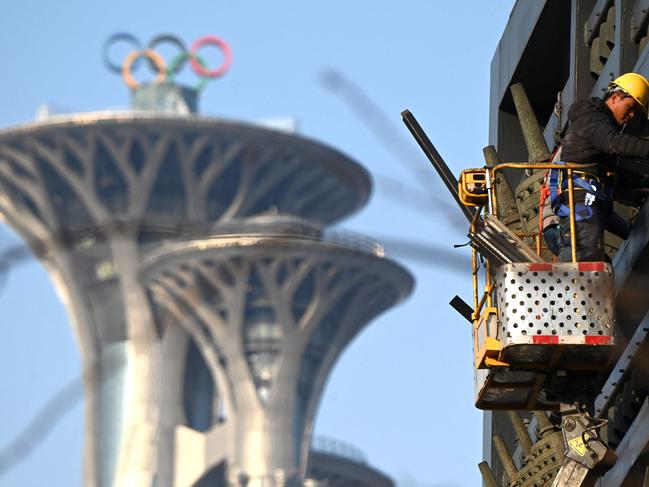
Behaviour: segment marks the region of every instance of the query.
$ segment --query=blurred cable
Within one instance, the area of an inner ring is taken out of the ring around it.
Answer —
[[[420,213],[431,213],[435,211],[437,207],[430,195],[417,187],[397,180],[391,177],[380,174],[372,174],[377,182],[378,187],[382,194],[396,202]]]
[[[59,422],[83,397],[83,388],[80,378],[76,378],[66,384],[41,406],[39,410],[23,429],[12,439],[0,448],[0,478],[20,463],[26,460],[36,448],[40,445]]]
[[[428,165],[417,162],[422,160],[422,155],[411,142],[401,135],[392,123],[390,117],[375,103],[366,95],[363,89],[355,84],[338,71],[332,68],[328,68],[321,73],[321,81],[324,86],[343,100],[353,112],[377,137],[394,157],[404,163],[416,180],[426,188],[430,189],[429,184],[434,184],[434,173],[428,170]]]
[[[32,453],[40,446],[59,423],[78,403],[89,399],[84,393],[83,383],[100,376],[102,382],[109,380],[117,373],[123,369],[123,364],[117,356],[103,361],[101,366],[96,363],[84,369],[82,375],[67,382],[47,400],[43,404],[22,430],[0,448],[0,478],[29,458]],[[172,316],[167,314],[161,325],[161,329],[165,330],[171,324]],[[96,387],[95,391],[99,391],[102,387]]]
[[[27,260],[33,256],[31,251],[26,245],[15,245],[0,251],[0,290],[6,282],[10,270],[16,265]]]
[[[444,198],[440,193],[441,186],[416,146],[396,129],[388,115],[366,95],[363,89],[346,78],[337,70],[330,68],[323,71],[320,78],[323,85],[332,92],[340,97],[363,123],[371,129],[384,146],[395,158],[404,163],[422,188],[417,188],[412,185],[393,180],[392,184],[386,185],[386,177],[382,177],[383,185],[390,188],[385,194],[407,205],[413,198],[401,198],[406,195],[424,194],[429,202],[425,207],[433,207],[440,211],[455,228],[466,230],[466,225],[458,208],[453,204],[449,198]],[[421,211],[423,207],[418,203],[416,208]],[[394,187],[405,189],[395,191]],[[444,196],[447,191],[443,190]]]
[[[452,271],[459,272],[466,272],[467,276],[471,271],[471,264],[470,255],[465,250],[448,248],[434,245],[427,243],[401,239],[385,236],[375,237],[384,247],[388,256],[394,255],[406,259],[410,259],[435,268],[441,268]]]

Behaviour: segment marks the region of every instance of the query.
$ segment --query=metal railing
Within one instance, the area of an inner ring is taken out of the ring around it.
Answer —
[[[497,191],[494,182],[498,173],[506,169],[539,170],[550,170],[555,169],[565,171],[567,180],[571,249],[571,259],[573,263],[577,261],[575,232],[576,223],[573,176],[575,171],[581,171],[597,166],[593,164],[581,164],[567,163],[563,164],[545,163],[510,162],[499,164],[491,168],[485,168],[487,197],[486,204],[486,211],[498,218],[498,200]],[[472,267],[474,298],[474,309],[473,318],[476,322],[480,317],[485,304],[489,307],[493,307],[493,293],[494,289],[491,278],[491,266],[488,260],[485,265],[485,284],[482,296],[480,296],[478,280],[478,273],[479,267],[477,251],[473,249]],[[528,232],[520,236],[527,236],[535,238],[537,243],[536,248],[537,255],[541,253],[540,242],[542,238],[542,233],[540,229],[535,232]],[[480,211],[476,213],[471,224],[471,230],[475,231]]]
[[[550,170],[555,169],[567,172],[569,214],[571,245],[571,258],[573,263],[577,262],[575,233],[576,219],[575,215],[574,186],[573,176],[575,171],[581,172],[585,169],[595,168],[597,164],[582,164],[566,163],[562,164],[550,163],[502,163],[487,169],[488,181],[488,189],[492,213],[497,217],[497,191],[491,187],[490,181],[495,180],[496,173],[505,169],[546,170]],[[541,232],[531,232],[536,235],[539,242],[541,237]],[[536,251],[540,254],[540,249]]]
[[[334,229],[336,230],[326,229],[324,231],[324,241],[336,244],[344,247],[371,253],[376,256],[381,257],[385,257],[385,249],[379,242],[367,236],[346,230]]]
[[[317,452],[329,454],[348,459],[361,464],[368,464],[367,456],[357,447],[346,442],[339,440],[321,436],[313,436],[311,444],[311,450]]]

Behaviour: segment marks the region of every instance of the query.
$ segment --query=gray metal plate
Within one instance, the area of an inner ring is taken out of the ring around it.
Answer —
[[[555,335],[560,337],[599,336],[613,337],[615,327],[614,300],[614,284],[611,264],[601,263],[601,270],[584,270],[591,266],[582,265],[587,263],[527,264],[516,263],[504,265],[498,268],[495,278],[496,292],[500,323],[501,340],[504,346],[529,342],[517,338],[538,335]],[[578,340],[561,340],[560,343],[580,344]]]

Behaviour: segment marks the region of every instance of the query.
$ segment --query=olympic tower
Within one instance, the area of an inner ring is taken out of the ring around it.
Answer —
[[[134,110],[127,112],[96,112],[57,117],[0,131],[0,210],[8,223],[25,239],[46,266],[70,314],[84,368],[86,430],[84,480],[85,486],[267,486],[302,485],[308,479],[307,466],[313,421],[327,375],[343,348],[374,316],[403,299],[412,290],[412,276],[384,255],[380,245],[366,239],[331,232],[325,227],[365,205],[371,188],[367,171],[341,153],[312,140],[256,126],[194,115],[196,91],[169,80],[186,61],[204,78],[223,75],[231,59],[226,43],[214,37],[203,38],[188,52],[179,40],[167,35],[154,39],[145,50],[137,44],[121,67],[133,93]],[[222,67],[210,72],[195,52],[207,42],[223,49],[225,62]],[[157,82],[138,85],[128,72],[145,56],[157,70]],[[154,50],[162,41],[176,45],[182,52],[168,66]],[[131,35],[119,34],[108,41],[137,42]]]

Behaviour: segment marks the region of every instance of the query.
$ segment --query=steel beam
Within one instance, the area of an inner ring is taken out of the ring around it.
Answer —
[[[595,417],[603,418],[607,410],[611,405],[614,400],[620,386],[623,382],[623,379],[633,362],[633,358],[638,350],[649,335],[649,311],[647,313],[634,334],[601,390],[595,400]]]
[[[601,479],[597,482],[596,487],[620,487],[623,483],[641,454],[646,450],[649,445],[649,400],[646,398],[644,404],[617,449],[616,453],[618,457],[615,466]]]
[[[613,0],[598,0],[589,17],[585,25],[584,41],[587,46],[590,46],[594,38],[598,35],[600,26],[606,19],[608,9],[613,5]]]
[[[613,263],[615,268],[616,294],[618,294],[629,276],[633,271],[636,263],[645,250],[645,248],[649,242],[649,205],[646,205],[641,208],[640,212],[635,220],[630,236],[623,243],[613,259]]]
[[[639,42],[641,35],[643,31],[642,27],[646,24],[647,20],[649,17],[649,0],[637,0],[633,8],[633,13],[631,19],[631,38],[635,43]]]

